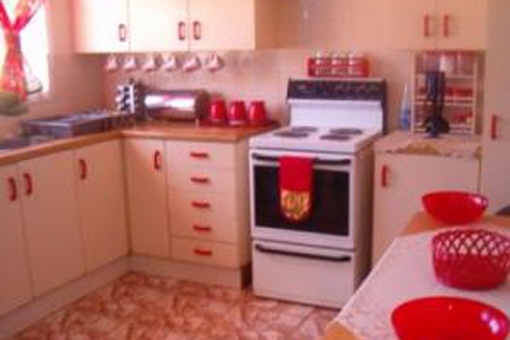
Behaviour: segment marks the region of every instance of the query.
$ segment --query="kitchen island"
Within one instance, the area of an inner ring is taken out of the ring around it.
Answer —
[[[343,316],[352,315],[352,301],[357,298],[360,293],[366,286],[370,285],[371,277],[378,274],[383,274],[381,270],[377,273],[379,267],[384,268],[384,262],[390,261],[392,257],[390,253],[396,251],[395,247],[391,247],[379,263],[374,269],[366,281],[360,288],[346,305],[346,307],[339,315],[328,327],[325,336],[322,340],[350,340],[363,339],[367,337],[357,337],[355,334],[356,332],[342,322]],[[403,239],[408,236],[424,234],[422,235],[430,234],[431,231],[445,229],[447,225],[434,219],[424,212],[418,212],[412,219],[400,236],[395,242]],[[474,225],[490,225],[494,228],[503,228],[510,229],[510,218],[498,216],[487,216],[482,219],[474,223]],[[495,291],[491,291],[487,294],[504,294],[505,298],[510,295],[508,283],[501,288]],[[450,295],[456,295],[457,291],[462,296],[467,292],[458,290]],[[406,275],[412,276],[413,273],[407,273]],[[429,295],[438,295],[433,292]],[[416,272],[420,271],[418,267]]]

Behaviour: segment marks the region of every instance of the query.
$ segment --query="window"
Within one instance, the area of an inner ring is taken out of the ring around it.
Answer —
[[[28,64],[33,75],[39,80],[42,85],[44,93],[48,90],[49,84],[48,43],[46,17],[46,7],[43,5],[28,24],[21,32],[21,44],[25,59]],[[3,0],[10,19],[13,20],[14,16],[14,9],[18,0]],[[2,67],[5,59],[5,42],[3,38],[3,33],[0,36],[0,67]]]

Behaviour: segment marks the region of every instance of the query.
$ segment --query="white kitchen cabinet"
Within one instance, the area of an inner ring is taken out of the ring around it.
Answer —
[[[127,254],[127,235],[124,184],[124,172],[121,145],[119,140],[114,140],[77,149],[75,153],[76,175],[80,223],[83,233],[83,239],[85,259],[85,267],[87,271],[91,271],[108,263],[115,259]]]
[[[129,49],[129,39],[128,4],[127,0],[72,0],[71,5],[71,15],[73,34],[74,51],[80,53],[86,53],[127,52]]]
[[[508,70],[510,66],[510,50],[508,46],[510,27],[508,16],[510,12],[510,1],[489,1],[488,38],[488,47],[486,53],[486,63],[485,108],[483,142],[483,153],[481,173],[481,192],[489,198],[489,211],[494,212],[510,204],[510,183],[507,178],[510,173],[510,160],[508,156],[510,148],[510,97],[507,92],[510,85],[510,74]]]
[[[18,171],[22,184],[20,188],[25,226],[28,254],[32,278],[34,295],[40,295],[69,281],[80,276],[84,273],[84,263],[82,233],[79,223],[78,207],[76,197],[76,190],[74,158],[72,151],[64,151],[20,162],[18,166]]]
[[[128,208],[132,251],[137,254],[165,257],[169,256],[170,238],[169,233],[166,194],[166,185],[164,155],[164,144],[163,140],[129,138],[124,141],[126,172],[128,191]]]
[[[26,249],[26,245],[23,224],[22,212],[20,200],[21,193],[17,173],[17,169],[15,165],[6,166],[0,167],[0,280],[0,316],[31,300],[31,287]]]
[[[458,190],[474,192],[478,192],[479,162],[476,158],[455,158],[432,155],[377,153],[375,159],[374,205],[373,224],[373,236],[372,263],[375,264],[392,241],[403,229],[415,213],[423,209],[420,197],[427,192],[441,190]]]
[[[460,49],[473,50],[484,49],[486,45],[486,38],[487,6],[489,0],[388,0],[387,3],[390,44],[396,48],[411,49]]]

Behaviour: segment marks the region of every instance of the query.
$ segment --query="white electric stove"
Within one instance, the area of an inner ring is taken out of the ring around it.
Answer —
[[[253,264],[253,287],[256,295],[266,296],[325,306],[340,307],[350,297],[369,269],[373,153],[371,145],[384,131],[385,83],[382,79],[351,80],[289,80],[287,97],[290,109],[290,126],[250,138],[250,170],[251,224]],[[313,206],[309,218],[300,222],[292,222],[285,219],[280,211],[279,192],[279,159],[285,156],[313,158]]]

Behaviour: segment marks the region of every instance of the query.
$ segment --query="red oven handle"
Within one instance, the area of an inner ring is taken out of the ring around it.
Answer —
[[[13,177],[9,177],[7,181],[8,181],[9,186],[10,190],[9,199],[12,203],[13,202],[17,200],[17,188],[15,179]]]
[[[316,260],[336,262],[349,262],[352,260],[351,256],[346,255],[337,257],[333,256],[320,255],[316,254],[312,254],[297,252],[278,249],[269,248],[265,246],[259,244],[255,244],[255,249],[260,252],[268,254],[280,255],[293,257],[297,257]]]
[[[383,165],[381,169],[381,185],[383,188],[387,188],[388,186],[388,182],[389,168],[387,165]]]

